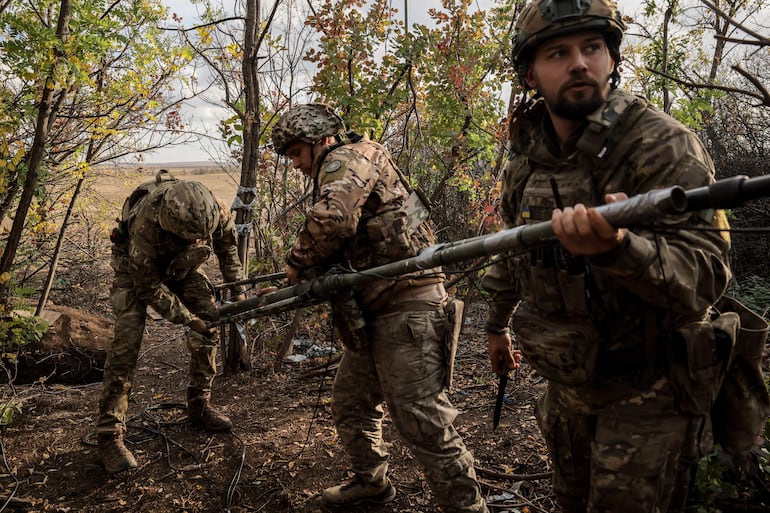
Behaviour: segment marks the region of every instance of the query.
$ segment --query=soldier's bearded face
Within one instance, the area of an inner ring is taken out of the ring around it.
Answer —
[[[570,121],[580,121],[601,106],[606,99],[610,89],[609,78],[614,66],[614,61],[610,55],[603,34],[596,32],[585,32],[554,38],[546,41],[537,48],[527,74],[528,85],[536,89],[542,95],[551,114]]]

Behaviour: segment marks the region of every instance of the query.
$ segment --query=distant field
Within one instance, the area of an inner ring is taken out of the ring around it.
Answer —
[[[96,182],[92,187],[94,192],[110,204],[120,205],[128,194],[138,185],[154,178],[157,172],[163,166],[154,166],[150,169],[134,170],[119,169],[104,169],[98,171]],[[231,204],[236,194],[240,178],[239,174],[225,172],[219,167],[202,168],[190,166],[183,168],[169,168],[170,173],[178,178],[198,181],[204,184],[219,198],[227,205]]]

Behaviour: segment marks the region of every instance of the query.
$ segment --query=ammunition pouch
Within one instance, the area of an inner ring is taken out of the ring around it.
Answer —
[[[560,313],[576,316],[585,316],[591,313],[586,294],[586,272],[570,272],[551,266],[539,264],[525,267],[527,286],[522,290],[526,290],[525,299],[535,305],[539,311],[545,314]]]
[[[400,208],[377,215],[366,222],[366,231],[369,241],[372,245],[371,252],[388,262],[400,260],[414,256],[418,253],[418,248],[414,245],[408,232],[408,214],[405,209]]]
[[[181,280],[197,269],[207,261],[211,254],[212,250],[207,244],[197,244],[189,246],[183,250],[174,257],[167,267],[166,272],[166,279],[172,281]]]
[[[356,299],[350,292],[338,297],[332,301],[332,307],[334,327],[343,345],[349,349],[355,351],[360,351],[368,346],[368,336],[366,332],[366,322]]]
[[[454,365],[460,333],[462,328],[464,305],[463,301],[449,297],[443,306],[443,310],[445,315],[445,330],[443,339],[444,347],[446,372],[445,373],[445,386],[447,390],[451,390],[453,379]]]
[[[678,410],[689,415],[702,416],[709,412],[716,398],[724,378],[729,354],[739,322],[738,315],[732,312],[719,316],[719,328],[709,320],[696,321],[674,331],[667,339],[668,363],[668,375],[672,385]]]
[[[588,318],[577,318],[565,323],[550,322],[549,317],[519,309],[512,318],[512,328],[522,351],[526,356],[528,364],[546,378],[568,386],[582,386],[591,382],[595,379],[597,355],[600,342],[600,335],[594,323]]]

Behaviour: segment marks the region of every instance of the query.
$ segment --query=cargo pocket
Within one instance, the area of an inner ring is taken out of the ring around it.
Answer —
[[[595,376],[596,360],[600,339],[598,331],[590,320],[582,320],[571,323],[558,323],[550,321],[542,316],[525,311],[519,311],[514,315],[512,323],[513,330],[528,364],[549,380],[571,386],[580,386],[592,382]]]
[[[599,420],[595,440],[592,444],[592,488],[589,500],[589,511],[619,511],[631,513],[654,513],[662,498],[670,495],[671,489],[676,484],[677,460],[684,444],[684,435],[688,420],[685,416],[675,419],[669,419],[668,430],[649,431],[639,424],[645,421],[618,420],[605,418]]]

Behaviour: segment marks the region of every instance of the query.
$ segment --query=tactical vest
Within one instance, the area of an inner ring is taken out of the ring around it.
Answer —
[[[620,182],[633,179],[625,173],[613,171],[621,167],[620,159],[627,155],[632,143],[624,134],[637,123],[647,107],[647,102],[641,98],[623,96],[611,106],[588,117],[589,123],[576,143],[577,153],[565,161],[551,165],[553,171],[538,170],[543,164],[531,162],[516,171],[515,183],[521,184],[515,192],[520,208],[520,223],[533,224],[550,220],[553,209],[581,203],[591,206],[603,203],[603,194],[610,181],[621,190],[632,191],[634,184]],[[526,281],[521,288],[524,297],[544,313],[564,312],[570,315],[596,317],[602,315],[596,304],[587,304],[586,264],[583,258],[571,256],[558,245],[552,245],[530,251],[525,265],[516,273]]]
[[[371,267],[416,256],[421,249],[436,243],[428,223],[430,212],[430,203],[423,191],[418,187],[412,187],[390,155],[386,152],[389,163],[397,175],[400,182],[409,195],[406,201],[398,208],[384,212],[376,212],[378,205],[364,204],[359,230],[359,235],[367,237],[371,245],[372,260]],[[338,136],[339,141],[325,150],[324,159],[326,154],[343,146],[360,142],[364,137],[354,132]]]
[[[512,327],[530,364],[548,379],[572,386],[581,386],[593,381],[597,372],[600,341],[608,338],[604,321],[607,317],[603,286],[582,257],[574,257],[557,244],[534,249],[528,254],[511,259],[512,273],[519,278],[519,289],[526,306],[517,310]],[[626,137],[626,132],[638,122],[649,105],[642,98],[619,96],[611,105],[588,117],[588,124],[575,144],[576,152],[561,161],[549,160],[547,155],[539,154],[548,164],[543,164],[537,157],[524,160],[518,169],[513,169],[513,183],[518,184],[514,192],[519,208],[517,223],[533,224],[550,220],[553,209],[580,203],[590,206],[602,204],[605,189],[632,191],[635,184],[626,182],[634,178],[624,171],[621,160],[631,149],[632,141]],[[619,373],[625,367],[639,366],[634,356],[634,361],[615,362]],[[542,144],[532,147],[535,154],[546,150]]]

